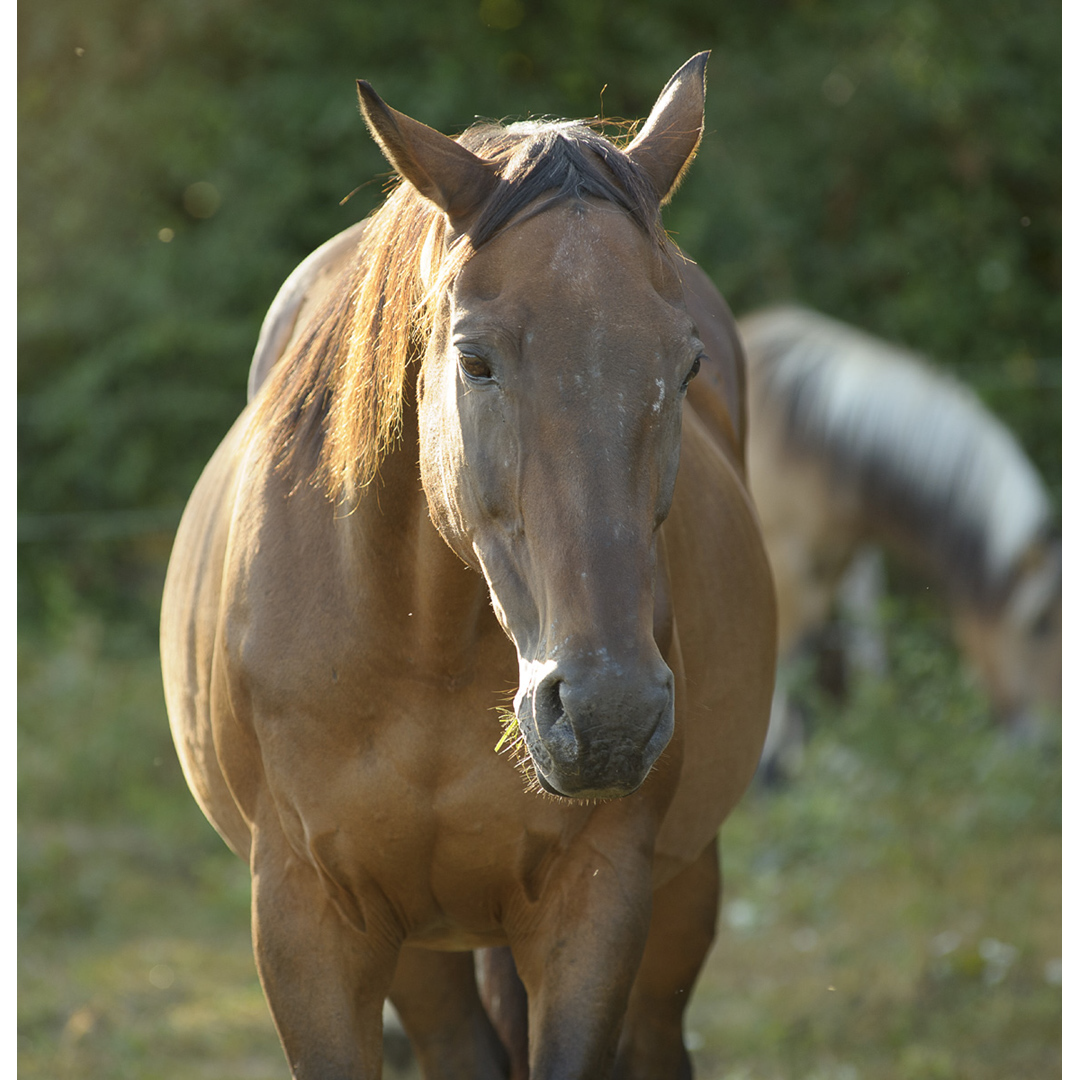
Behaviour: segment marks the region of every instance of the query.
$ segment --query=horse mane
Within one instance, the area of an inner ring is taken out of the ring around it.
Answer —
[[[440,298],[470,256],[507,226],[565,200],[595,197],[618,205],[661,249],[669,243],[660,223],[659,197],[642,170],[606,136],[583,121],[531,121],[508,125],[482,121],[466,131],[457,141],[496,166],[499,182],[465,234],[451,238],[444,214],[407,183],[399,183],[369,219],[362,243],[340,289],[327,299],[302,335],[272,371],[251,430],[260,430],[277,465],[322,486],[330,498],[349,505],[376,477],[380,463],[400,437],[409,366],[424,354]]]
[[[854,495],[866,524],[874,523],[921,555],[959,595],[985,610],[1002,603],[1027,552],[1048,536],[1051,504],[1044,483],[1012,434],[961,382],[930,368],[923,358],[823,315],[797,307],[782,307],[757,313],[740,322],[751,373],[767,406],[780,412],[788,452],[815,457],[826,465],[832,484]]]

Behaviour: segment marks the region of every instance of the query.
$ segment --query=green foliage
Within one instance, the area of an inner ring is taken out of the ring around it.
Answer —
[[[796,4],[782,14],[742,28],[711,64],[710,126],[715,129],[671,214],[699,259],[710,270],[737,313],[788,296],[925,353],[969,380],[1017,432],[1053,490],[1060,485],[1060,103],[1058,11],[1051,5],[915,3]]]
[[[222,848],[210,827],[202,821],[183,779],[166,720],[157,657],[148,651],[141,633],[82,619],[63,641],[47,644],[29,637],[20,643],[18,722],[19,894],[20,928],[56,934],[117,924],[117,880],[131,882],[138,873],[159,881],[190,876],[190,864]],[[146,898],[146,882],[128,889],[127,904]]]
[[[707,138],[667,221],[680,243],[712,273],[736,311],[792,297],[926,352],[970,376],[1020,434],[1054,489],[1060,483],[1060,7],[1014,0],[847,0],[838,4],[775,0],[755,5],[597,0],[404,0],[388,5],[336,0],[316,5],[197,0],[42,0],[19,11],[19,506],[27,542],[20,558],[21,612],[39,621],[63,614],[65,593],[105,607],[154,608],[155,555],[123,535],[89,546],[87,537],[121,511],[156,511],[169,528],[213,448],[243,404],[246,369],[262,315],[285,275],[308,251],[376,206],[387,169],[357,117],[353,80],[363,75],[395,106],[452,133],[481,115],[643,116],[670,73],[695,50],[712,48]]]
[[[823,691],[809,667],[796,674],[790,693],[809,713],[812,731],[806,763],[801,767],[798,791],[769,800],[773,841],[753,856],[774,871],[826,853],[837,863],[840,851],[858,851],[858,867],[870,856],[883,865],[909,862],[928,849],[930,859],[959,859],[974,842],[990,843],[1013,830],[1061,830],[1060,728],[1058,718],[1046,715],[1038,740],[1025,742],[997,730],[985,691],[961,666],[947,621],[910,596],[887,600],[884,613],[889,669],[883,679],[856,671],[849,693],[839,702]],[[850,812],[854,806],[876,806],[877,814]],[[931,837],[922,833],[928,817],[938,825]]]

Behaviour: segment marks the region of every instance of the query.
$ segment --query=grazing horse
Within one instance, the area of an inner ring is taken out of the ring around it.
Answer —
[[[826,623],[851,562],[863,544],[879,545],[941,583],[959,646],[987,689],[994,708],[1009,725],[1025,727],[1038,705],[1061,706],[1061,547],[1051,530],[1051,506],[1043,482],[1012,434],[966,388],[912,354],[823,315],[799,307],[777,307],[738,320],[747,355],[749,412],[748,470],[777,587],[779,654],[785,659]],[[766,753],[766,764],[778,752],[785,709],[778,698]]]
[[[388,107],[365,82],[358,85],[363,118],[402,182],[372,218],[297,277],[312,304],[283,301],[269,333],[285,353],[252,374],[258,389],[200,478],[178,530],[162,599],[162,667],[173,734],[189,785],[207,817],[252,871],[253,941],[259,976],[295,1077],[378,1077],[383,999],[392,1000],[427,1078],[689,1077],[681,1016],[713,935],[719,896],[717,829],[752,780],[766,731],[775,664],[775,596],[744,473],[743,358],[732,318],[716,290],[667,240],[659,216],[702,136],[706,53],[675,73],[635,138],[623,150],[582,122],[476,126],[454,141]]]

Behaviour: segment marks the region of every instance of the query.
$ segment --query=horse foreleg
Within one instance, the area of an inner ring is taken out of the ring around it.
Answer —
[[[645,944],[650,918],[651,870],[648,858],[627,858],[625,852],[612,861],[590,846],[549,887],[525,926],[507,926],[516,965],[528,994],[529,1080],[600,1080],[611,1075],[622,1018]]]
[[[525,988],[518,974],[511,951],[507,946],[478,950],[477,965],[480,976],[480,989],[485,1008],[509,1055],[510,1067],[509,1080],[528,1080],[528,1003]]]
[[[507,1054],[481,1002],[477,989],[473,956],[471,952],[449,953],[404,947],[400,953],[390,995],[412,1044],[425,1080],[507,1080],[509,1069]]]
[[[654,894],[652,919],[644,956],[633,988],[620,1041],[615,1074],[618,1080],[690,1080],[693,1071],[682,1037],[683,1014],[690,994],[713,940],[720,892],[720,880],[717,844],[714,840],[694,863]]]
[[[394,971],[398,942],[370,926],[363,929],[351,924],[333,902],[314,867],[297,856],[278,833],[271,844],[256,829],[252,859],[252,922],[254,951],[259,975],[294,1080],[378,1080],[382,1067],[382,1008]]]

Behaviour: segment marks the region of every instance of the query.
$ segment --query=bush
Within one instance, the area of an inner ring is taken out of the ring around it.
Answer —
[[[21,613],[38,622],[63,609],[64,590],[99,607],[154,608],[160,541],[145,550],[146,530],[166,536],[204,463],[244,402],[246,369],[262,315],[288,271],[315,246],[374,207],[387,169],[355,112],[354,79],[364,75],[394,105],[445,131],[459,131],[479,113],[642,116],[673,69],[698,49],[712,47],[707,133],[700,157],[667,217],[672,233],[714,276],[736,311],[792,297],[931,354],[971,378],[1021,437],[1055,490],[1060,482],[1060,7],[1014,0],[770,2],[753,5],[577,0],[291,4],[198,0],[42,0],[19,13],[19,473]]]

